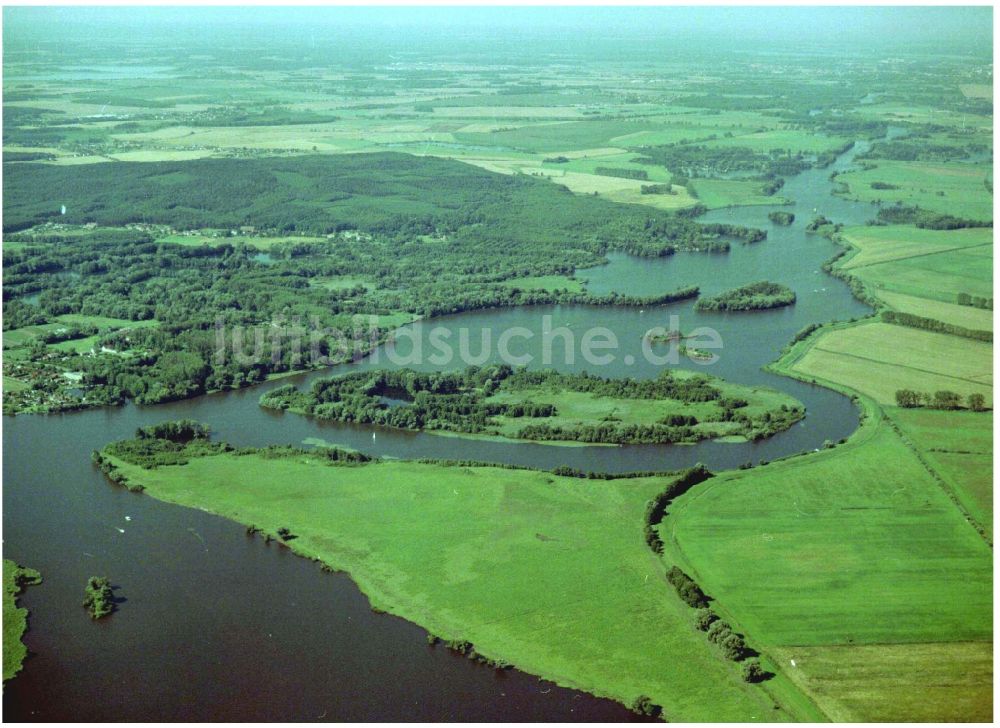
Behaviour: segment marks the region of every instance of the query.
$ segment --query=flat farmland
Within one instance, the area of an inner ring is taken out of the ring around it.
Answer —
[[[985,184],[991,166],[984,164],[905,162],[878,159],[875,168],[840,173],[836,180],[847,185],[849,189],[845,196],[862,201],[881,200],[888,203],[899,201],[934,212],[979,221],[992,221],[992,195]],[[877,189],[872,187],[873,182],[892,185],[895,189]]]
[[[724,473],[675,500],[661,528],[667,559],[681,563],[730,618],[752,635],[764,652],[834,720],[964,720],[988,718],[992,707],[991,675],[992,627],[992,554],[987,544],[965,519],[915,453],[873,409],[871,418],[845,446],[745,471]],[[928,701],[925,690],[941,699]]]
[[[843,385],[872,397],[881,403],[894,404],[896,390],[906,388],[926,392],[949,389],[964,396],[974,392],[983,394],[988,402],[992,402],[992,348],[990,344],[969,339],[878,322],[872,322],[846,328],[833,329],[822,333],[816,341],[792,367],[794,371]]]
[[[962,505],[988,532],[992,533],[993,504],[992,453],[992,414],[960,411],[944,411],[925,409],[894,408],[887,408],[888,414],[929,464],[948,485]]]

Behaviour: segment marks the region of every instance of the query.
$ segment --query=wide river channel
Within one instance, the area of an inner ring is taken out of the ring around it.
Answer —
[[[543,316],[579,337],[591,326],[608,327],[622,344],[611,365],[592,367],[577,354],[574,363],[556,355],[553,366],[608,376],[650,377],[661,369],[640,355],[641,335],[675,315],[685,333],[701,325],[717,330],[723,343],[717,362],[707,367],[687,360],[682,366],[752,385],[782,389],[806,404],[807,417],[788,431],[760,443],[705,442],[687,446],[570,447],[462,439],[323,423],[258,407],[258,397],[269,388],[329,376],[329,370],[168,405],[101,409],[63,415],[3,417],[3,556],[43,572],[44,584],[27,589],[20,602],[31,611],[24,671],[3,688],[6,720],[228,720],[430,720],[621,721],[633,715],[617,703],[553,685],[515,670],[499,672],[427,644],[421,627],[374,611],[347,575],[322,573],[317,565],[245,535],[243,526],[199,511],[173,506],[112,486],[90,462],[90,452],[153,422],[190,417],[210,424],[217,439],[248,446],[322,439],[381,456],[467,458],[551,468],[561,464],[596,471],[668,470],[701,461],[717,470],[813,449],[851,434],[859,422],[853,403],[838,393],[761,371],[800,328],[808,324],[866,315],[870,310],[852,297],[846,285],[820,268],[837,250],[827,239],[804,232],[816,213],[847,224],[862,224],[875,215],[874,207],[831,196],[830,171],[847,167],[867,144],[860,142],[827,169],[809,170],[789,180],[780,194],[796,202],[789,207],[747,207],[713,211],[699,219],[766,228],[768,240],[752,245],[735,244],[729,254],[684,253],[652,260],[611,253],[608,265],[578,272],[592,291],[649,295],[697,284],[705,295],[763,279],[789,285],[799,296],[795,305],[774,311],[737,314],[696,314],[692,300],[653,309],[551,306],[468,313],[422,323],[422,338],[435,326],[469,330],[472,353],[479,353],[483,328],[498,336],[506,327],[523,326],[539,334],[510,346],[542,366],[541,331]],[[114,617],[93,623],[81,607],[83,585],[90,575],[109,575],[124,600]],[[796,222],[785,228],[769,223],[767,213],[777,208],[795,212]],[[383,355],[377,366],[393,366]],[[350,367],[375,367],[367,360]]]

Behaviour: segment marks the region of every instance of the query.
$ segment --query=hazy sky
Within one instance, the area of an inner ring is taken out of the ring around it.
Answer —
[[[4,41],[16,45],[44,38],[134,40],[147,36],[153,42],[171,38],[205,39],[228,35],[237,40],[285,37],[291,31],[334,36],[356,33],[358,38],[375,38],[386,43],[427,42],[456,36],[537,39],[551,37],[591,44],[611,38],[720,43],[737,40],[744,44],[779,44],[786,47],[831,46],[846,44],[888,49],[915,46],[948,48],[958,52],[992,48],[992,7],[752,7],[739,7],[467,8],[386,8],[150,7],[144,8],[4,7]]]

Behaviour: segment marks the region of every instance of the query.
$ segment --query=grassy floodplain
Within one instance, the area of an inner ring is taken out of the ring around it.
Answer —
[[[27,649],[21,640],[22,635],[28,630],[28,610],[17,605],[17,597],[23,590],[25,586],[40,583],[42,578],[36,570],[22,567],[8,559],[3,559],[3,606],[2,610],[3,632],[3,681],[7,681],[19,672],[28,653]]]
[[[765,688],[742,683],[734,666],[725,662],[691,625],[691,610],[678,599],[664,579],[662,565],[643,541],[641,524],[647,501],[663,488],[664,477],[592,481],[536,471],[488,467],[463,467],[400,461],[333,467],[316,458],[270,459],[256,455],[224,454],[190,459],[189,463],[146,470],[111,458],[119,471],[154,497],[180,505],[204,509],[272,533],[287,526],[296,537],[287,543],[295,552],[349,572],[375,606],[413,621],[444,638],[470,640],[479,652],[563,684],[629,703],[642,693],[663,707],[666,719],[751,721],[812,717],[774,709]]]

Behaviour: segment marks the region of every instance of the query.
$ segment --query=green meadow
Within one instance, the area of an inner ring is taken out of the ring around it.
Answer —
[[[841,267],[871,286],[879,296],[884,291],[955,304],[958,293],[963,292],[973,296],[992,297],[992,259],[993,249],[992,228],[969,228],[947,231],[918,228],[911,225],[849,227],[841,233],[842,240],[857,250]]]
[[[946,485],[971,517],[988,532],[992,534],[993,508],[992,445],[993,439],[992,414],[960,411],[942,411],[923,409],[906,409],[893,407],[886,411],[925,462]]]
[[[760,182],[741,180],[703,179],[692,179],[691,184],[699,201],[711,209],[733,206],[768,205],[777,206],[787,204],[790,200],[779,195],[762,195]]]
[[[991,170],[988,164],[908,162],[878,159],[872,168],[838,174],[836,180],[848,186],[847,196],[862,201],[880,200],[887,203],[900,202],[934,212],[977,221],[991,221],[993,208],[992,193],[986,182]],[[871,187],[873,183],[892,185],[895,189],[879,189]]]
[[[989,546],[954,505],[948,493],[874,405],[866,405],[866,423],[844,446],[743,471],[723,473],[674,501],[660,531],[667,545],[666,557],[684,564],[703,588],[795,682],[814,694],[818,704],[837,720],[951,720],[988,719],[991,709],[991,681],[960,679],[970,660],[988,673],[982,658],[992,640],[992,555]],[[871,648],[897,645],[902,672],[889,677],[871,663]],[[862,693],[848,697],[838,683],[867,671],[880,675]],[[945,684],[933,683],[940,701],[928,702],[919,688],[929,672],[944,676]],[[948,652],[908,650],[910,644],[952,644]],[[821,691],[833,693],[832,703]]]
[[[662,706],[667,720],[780,720],[798,717],[775,709],[763,687],[742,683],[738,674],[691,625],[692,613],[665,581],[663,566],[643,541],[642,520],[647,501],[664,487],[664,478],[636,478],[602,481],[562,477],[545,472],[489,467],[462,467],[399,461],[333,467],[312,457],[273,459],[225,454],[191,459],[187,464],[145,469],[112,460],[131,481],[144,485],[148,495],[176,504],[207,510],[270,533],[288,527],[296,537],[287,544],[297,553],[349,572],[376,607],[409,619],[446,639],[467,639],[482,653],[559,683],[629,703],[643,693]]]

